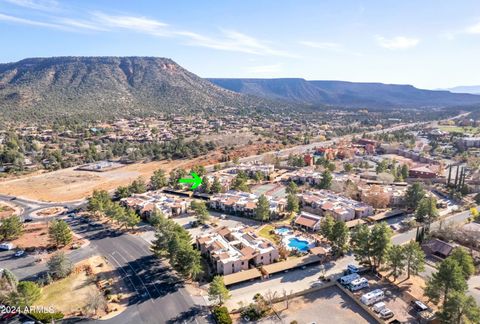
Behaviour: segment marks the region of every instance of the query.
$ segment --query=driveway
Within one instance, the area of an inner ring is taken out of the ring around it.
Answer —
[[[258,322],[264,324],[290,323],[296,320],[299,324],[322,323],[330,324],[373,323],[378,323],[368,313],[359,306],[348,296],[334,285],[333,287],[322,289],[291,300],[288,309],[285,308],[285,303],[279,303],[274,306],[280,317],[274,316]]]
[[[263,280],[256,280],[252,282],[246,282],[229,287],[232,296],[225,304],[231,309],[238,308],[238,303],[242,303],[246,304],[251,303],[255,294],[259,293],[263,295],[269,291],[277,293],[278,297],[282,295],[284,289],[287,293],[303,291],[310,288],[314,282],[318,281],[320,275],[325,274],[326,276],[341,273],[345,270],[348,264],[357,264],[352,254],[336,261],[329,262],[321,265],[319,264],[305,267],[307,269],[298,269],[287,272],[283,272],[271,275],[269,279]]]

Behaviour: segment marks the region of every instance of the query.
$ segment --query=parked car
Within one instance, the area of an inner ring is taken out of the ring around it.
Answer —
[[[383,302],[379,302],[375,304],[374,303],[373,310],[375,313],[379,313],[381,311],[385,308],[386,308],[386,304]]]
[[[15,247],[14,246],[13,244],[9,242],[5,242],[5,243],[0,244],[0,250],[11,250]]]
[[[360,278],[360,277],[357,273],[353,273],[348,275],[340,277],[339,280],[339,282],[343,285],[347,285],[349,284],[353,281]]]
[[[15,252],[14,256],[16,257],[20,257],[24,255],[25,253],[25,251],[23,250],[19,250]]]
[[[222,219],[226,219],[226,215],[225,214],[221,214],[220,217]]]
[[[416,312],[420,312],[423,311],[428,310],[428,306],[427,306],[423,303],[420,301],[416,300],[414,301],[412,300],[410,305]]]
[[[4,321],[10,319],[14,317],[18,314],[16,311],[12,311],[10,312],[1,314],[0,319],[0,320]]]
[[[190,221],[189,224],[191,228],[195,228],[199,226],[199,225],[198,221]]]
[[[356,266],[351,264],[350,263],[347,267],[346,273],[349,274],[357,273],[359,272],[359,268]]]
[[[393,317],[394,315],[394,314],[390,309],[386,308],[385,308],[381,310],[380,313],[379,312],[381,318],[385,320],[385,319],[389,319]]]

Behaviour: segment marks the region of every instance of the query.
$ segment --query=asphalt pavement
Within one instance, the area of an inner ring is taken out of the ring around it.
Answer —
[[[115,269],[116,273],[124,282],[124,293],[132,294],[126,310],[114,318],[100,321],[104,323],[208,323],[209,312],[206,307],[198,306],[186,290],[183,282],[168,266],[164,264],[149,250],[147,242],[138,237],[124,233],[110,230],[106,228],[89,226],[78,219],[69,219],[72,228],[75,232],[90,240],[90,245],[94,246],[98,254],[105,256],[109,262]]]

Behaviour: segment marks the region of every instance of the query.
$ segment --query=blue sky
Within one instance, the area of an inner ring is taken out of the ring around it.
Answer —
[[[0,62],[12,62],[28,57],[73,55],[156,56],[169,57],[191,71],[203,77],[300,77],[308,79],[359,81],[410,84],[424,88],[443,88],[461,85],[480,85],[480,0],[363,1],[277,0],[188,0],[170,1],[138,0],[132,1],[110,0],[0,0]]]

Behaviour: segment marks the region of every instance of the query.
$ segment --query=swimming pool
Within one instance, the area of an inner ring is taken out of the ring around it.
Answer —
[[[310,244],[308,241],[293,237],[294,238],[290,238],[289,241],[288,246],[294,249],[304,252],[309,250],[309,246]]]
[[[275,230],[275,233],[282,235],[284,235],[290,232],[291,231],[290,229],[286,227],[281,227],[283,228],[279,228]]]

